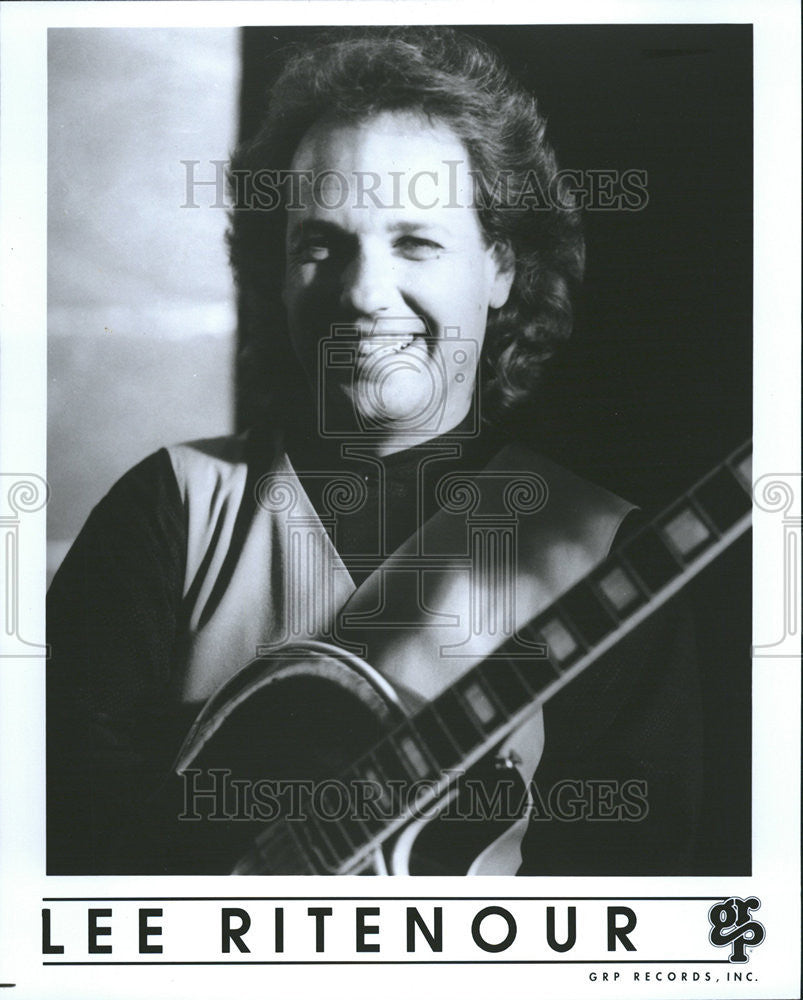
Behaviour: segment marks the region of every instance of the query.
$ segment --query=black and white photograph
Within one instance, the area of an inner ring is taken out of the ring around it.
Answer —
[[[43,113],[27,143],[39,153],[38,255],[31,254],[30,340],[5,338],[4,417],[36,438],[25,459],[4,460],[5,606],[3,789],[11,807],[30,816],[6,840],[1,873],[16,871],[0,918],[8,927],[22,909],[25,944],[0,956],[0,987],[22,996],[218,995],[291,985],[369,995],[408,996],[437,964],[466,998],[534,977],[543,996],[795,997],[799,982],[799,618],[795,613],[800,528],[799,407],[799,198],[786,185],[793,176],[799,12],[779,1],[764,15],[729,4],[613,6],[603,21],[579,3],[560,22],[440,6],[436,15],[412,4],[227,5],[47,4],[29,39],[42,70],[30,99]],[[4,191],[3,248],[9,275],[24,273],[12,250],[24,228]],[[15,137],[33,125],[25,103],[7,100]],[[5,777],[25,729],[37,731],[10,784]],[[4,4],[5,33],[28,37]],[[7,277],[7,316],[23,300]]]
[[[74,478],[137,427],[104,398],[147,378],[191,420],[199,395],[175,390],[174,343],[210,398],[217,389],[202,367],[235,384],[232,432],[164,447],[139,461],[98,501],[51,581],[48,610],[48,869],[54,873],[349,873],[378,862],[381,870],[466,875],[486,847],[482,831],[511,840],[510,821],[528,814],[521,841],[491,874],[750,874],[750,549],[739,520],[749,515],[751,386],[751,33],[748,25],[566,28],[242,29],[239,143],[230,159],[196,160],[193,148],[170,166],[184,213],[223,217],[237,292],[236,366],[226,366],[219,335],[180,330],[167,345],[141,323],[154,307],[146,280],[176,294],[178,317],[200,308],[174,291],[162,216],[136,205],[132,241],[156,230],[153,256],[96,288],[108,250],[79,240],[98,224],[91,202],[74,199],[71,147],[96,145],[69,127],[75,97],[110,49],[149,59],[154,74],[181,49],[182,36],[51,30],[50,203],[53,333],[53,445]],[[141,290],[145,313],[97,327],[77,284],[97,300]],[[447,770],[467,775],[465,789],[425,806]],[[94,438],[100,405],[116,418],[91,445],[65,441],[81,426]],[[386,830],[418,810],[418,832],[387,845]],[[214,31],[186,38],[187,52],[217,49]],[[87,382],[89,415],[74,414],[76,388]],[[591,66],[607,97],[588,101]],[[721,549],[724,558],[692,584],[693,575]],[[208,399],[225,432],[222,401]],[[717,826],[729,815],[728,844]]]

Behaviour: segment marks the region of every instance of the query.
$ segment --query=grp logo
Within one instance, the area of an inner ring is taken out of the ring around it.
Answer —
[[[751,911],[759,908],[761,904],[757,897],[751,896],[746,899],[731,897],[717,903],[711,907],[708,914],[711,925],[709,939],[712,944],[718,947],[731,946],[732,950],[729,961],[733,963],[746,963],[749,959],[745,948],[759,946],[765,939],[765,930],[763,925],[751,917]]]

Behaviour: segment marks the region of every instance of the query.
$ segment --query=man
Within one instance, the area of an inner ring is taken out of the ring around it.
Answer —
[[[54,871],[149,870],[149,860],[116,854],[121,834],[144,835],[143,807],[180,749],[184,733],[204,703],[254,657],[290,641],[323,639],[361,652],[412,713],[509,641],[523,663],[543,654],[520,630],[607,556],[633,506],[536,455],[517,441],[545,363],[571,329],[572,296],[583,274],[583,242],[574,201],[556,180],[557,166],[533,99],[514,82],[494,55],[467,36],[433,28],[362,33],[293,55],[275,86],[260,134],[234,157],[230,176],[236,203],[229,242],[247,324],[249,374],[264,392],[264,414],[243,436],[162,449],[123,478],[93,513],[50,589],[49,860]],[[561,783],[581,789],[635,782],[650,805],[632,822],[588,823],[583,808],[568,816],[534,815],[521,847],[521,873],[640,874],[683,870],[691,851],[699,790],[699,710],[689,632],[674,613],[566,689],[502,748],[502,763],[516,763],[547,793]]]

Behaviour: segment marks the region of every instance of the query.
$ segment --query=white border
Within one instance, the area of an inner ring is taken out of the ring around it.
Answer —
[[[372,23],[753,23],[755,52],[755,474],[799,472],[800,330],[800,80],[799,9],[793,0],[678,2],[572,2],[519,5],[478,3],[302,2],[281,3],[2,3],[0,30],[0,219],[2,242],[0,265],[0,457],[3,471],[45,473],[46,357],[45,353],[46,141],[46,30],[48,26],[100,26]],[[42,895],[226,894],[235,891],[229,880],[205,878],[136,880],[43,878],[43,662],[0,659],[0,762],[3,800],[0,815],[0,862],[3,890],[0,905],[0,982],[20,982],[8,995],[41,998],[51,996],[219,996],[224,990],[246,996],[292,990],[297,993],[397,997],[438,990],[478,997],[522,987],[543,996],[603,995],[603,989],[556,966],[510,970],[490,966],[420,971],[419,967],[220,969],[146,969],[42,970],[39,913]],[[679,895],[758,894],[769,938],[750,960],[758,981],[729,988],[732,996],[797,997],[799,960],[799,660],[757,659],[754,680],[754,876],[748,879],[617,879],[615,889],[625,895]],[[611,895],[611,880],[583,879],[495,880],[452,881],[394,880],[392,889],[367,886],[364,878],[319,881],[319,893],[472,894]],[[41,532],[26,549],[21,595],[23,611],[34,633],[44,636],[44,513],[37,515]],[[780,578],[777,517],[756,517],[755,570],[758,581]],[[766,630],[778,617],[761,586],[755,588],[754,630],[757,640],[772,641]],[[313,892],[289,879],[275,879],[271,894]],[[238,879],[236,892],[243,895],[266,893],[264,882]],[[722,994],[685,992],[664,983],[660,996]],[[644,991],[617,992],[606,986],[604,996],[644,995]]]

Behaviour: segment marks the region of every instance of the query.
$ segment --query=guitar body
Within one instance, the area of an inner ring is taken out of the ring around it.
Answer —
[[[349,778],[350,768],[408,716],[398,696],[385,679],[359,658],[323,643],[304,643],[253,660],[211,699],[196,721],[179,754],[161,803],[172,802],[173,816],[181,799],[184,819],[167,831],[158,869],[176,872],[275,874],[351,873],[380,874],[468,874],[479,858],[484,870],[497,871],[488,848],[514,825],[520,814],[509,808],[504,817],[490,820],[470,814],[479,787],[481,801],[492,802],[500,778],[511,783],[507,797],[520,807],[524,800],[522,779],[498,772],[492,759],[480,763],[421,810],[415,810],[414,776],[371,772],[376,782]],[[344,859],[353,843],[364,843],[366,830],[376,833],[376,843],[366,856],[364,845],[359,859]],[[387,822],[402,813],[400,827],[387,836]],[[508,865],[512,874],[520,861],[515,847]],[[415,785],[418,791],[431,791],[434,781]],[[389,784],[395,792],[392,803],[385,793]],[[359,826],[361,837],[349,836]]]

